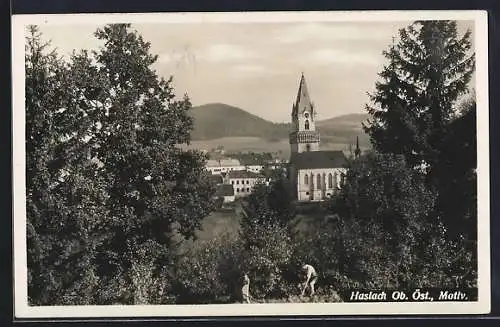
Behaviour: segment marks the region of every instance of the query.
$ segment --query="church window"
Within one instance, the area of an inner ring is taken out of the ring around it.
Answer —
[[[328,178],[328,188],[331,188],[329,189],[333,188],[333,177],[331,173],[329,173]]]
[[[238,188],[237,187],[236,192],[239,192],[241,190]]]
[[[320,190],[321,188],[321,176],[319,173],[317,176],[317,189]]]
[[[309,184],[308,176],[307,173],[304,177],[304,184],[307,185]]]
[[[248,181],[247,179],[246,184],[249,184],[249,180]]]
[[[236,184],[239,184],[239,180],[236,180]]]
[[[309,122],[307,119],[305,122],[305,130],[309,130]]]
[[[338,176],[336,172],[334,174],[334,184],[336,188],[338,185]]]

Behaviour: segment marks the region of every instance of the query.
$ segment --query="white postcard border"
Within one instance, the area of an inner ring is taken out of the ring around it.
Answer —
[[[14,314],[16,318],[156,317],[226,316],[327,315],[390,315],[423,314],[475,314],[490,313],[490,250],[489,153],[488,50],[487,11],[348,11],[344,12],[249,12],[227,13],[158,13],[136,14],[79,14],[57,15],[13,15],[12,21],[13,133],[13,201],[14,297]],[[400,303],[313,303],[197,305],[76,306],[54,306],[32,307],[27,304],[27,274],[25,184],[25,169],[24,54],[25,26],[29,24],[73,24],[117,23],[121,22],[166,24],[171,23],[230,22],[237,23],[337,21],[335,22],[430,20],[428,19],[475,20],[477,123],[478,227],[478,302],[422,302]]]

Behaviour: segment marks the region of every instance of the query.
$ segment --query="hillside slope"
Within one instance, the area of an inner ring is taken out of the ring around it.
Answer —
[[[193,107],[190,113],[194,120],[195,127],[192,136],[192,140],[207,140],[225,137],[254,136],[269,139],[275,139],[277,140],[288,137],[289,128],[289,124],[277,124],[263,119],[236,107],[220,103],[213,103],[204,105]]]
[[[319,127],[331,127],[333,126],[338,127],[342,127],[361,128],[361,123],[367,120],[369,116],[368,114],[360,113],[354,113],[352,114],[348,114],[339,116],[324,120],[320,120],[315,124]]]
[[[353,114],[349,114],[336,117],[325,120],[321,120],[316,123],[316,125],[320,132],[322,141],[342,142],[354,144],[356,137],[359,137],[360,147],[369,147],[369,136],[365,134],[362,128],[362,123],[367,121],[369,114],[361,114],[355,113]]]
[[[190,114],[194,119],[194,123],[195,127],[192,136],[192,141],[203,141],[219,139],[226,139],[246,137],[260,138],[267,141],[274,142],[286,141],[288,144],[288,137],[290,130],[290,124],[282,123],[273,123],[239,108],[221,103],[212,103],[194,107],[191,109]],[[368,136],[363,133],[361,123],[368,118],[368,114],[350,114],[316,122],[320,132],[322,143],[349,144],[354,144],[357,135],[360,139],[360,146],[367,147],[369,144]]]

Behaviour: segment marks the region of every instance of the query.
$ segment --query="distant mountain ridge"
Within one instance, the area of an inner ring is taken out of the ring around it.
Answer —
[[[192,135],[192,140],[209,140],[227,137],[240,137],[244,136],[253,137],[259,137],[269,141],[276,141],[287,139],[290,131],[291,123],[274,123],[257,116],[237,107],[221,103],[212,103],[204,105],[195,106],[189,111],[194,120],[194,128]],[[322,141],[339,143],[352,144],[353,140],[358,136],[360,137],[360,143],[367,143],[367,136],[363,133],[361,123],[368,118],[368,114],[348,114],[341,116],[319,121],[316,124],[319,129]]]

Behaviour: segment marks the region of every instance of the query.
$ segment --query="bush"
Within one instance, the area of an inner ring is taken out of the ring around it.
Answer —
[[[132,263],[129,273],[133,295],[133,304],[159,304],[163,302],[165,292],[168,285],[166,271],[162,268],[158,261],[162,249],[161,245],[154,241],[150,240],[137,247],[136,251],[131,251]]]
[[[241,276],[243,272],[247,272],[250,278],[250,293],[256,299],[284,297],[294,294],[298,294],[296,286],[283,278],[283,274],[291,262],[293,247],[286,228],[276,223],[262,223],[258,224],[254,222],[249,226],[245,224],[245,232],[238,236],[222,235],[208,241],[197,242],[195,246],[189,248],[176,263],[174,282],[171,291],[179,304],[223,303],[241,301]]]
[[[162,257],[164,260],[164,246],[154,241],[150,240],[138,245],[130,241],[126,250],[127,255],[130,259],[130,266],[125,270],[121,270],[111,277],[103,279],[101,286],[98,291],[99,304],[161,304],[168,303],[167,293],[170,287],[170,280],[166,268],[159,263]]]
[[[223,235],[207,241],[199,242],[196,247],[189,248],[179,260],[176,264],[175,271],[175,281],[173,285],[172,291],[176,298],[176,303],[186,303],[193,304],[235,301],[235,281],[237,280],[239,272],[239,244],[237,239],[228,235]]]
[[[242,256],[244,260],[241,267],[248,272],[251,280],[251,291],[255,297],[260,298],[271,296],[281,296],[286,293],[286,286],[282,275],[287,266],[290,264],[293,252],[293,247],[289,233],[286,227],[281,226],[279,223],[270,221],[266,222],[260,222],[247,217],[243,222],[242,230],[243,230],[242,236],[243,250]]]

